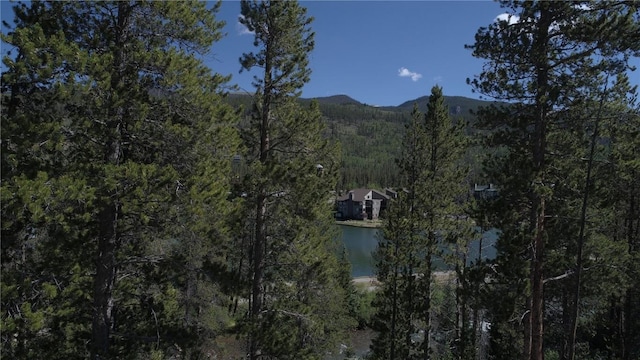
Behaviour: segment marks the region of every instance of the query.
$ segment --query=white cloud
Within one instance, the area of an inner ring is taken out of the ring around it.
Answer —
[[[417,81],[423,76],[419,73],[413,72],[404,67],[400,67],[402,68],[398,69],[398,76],[403,77],[410,77],[412,81],[416,82]]]
[[[575,8],[579,10],[587,11],[592,10],[592,7],[588,4],[584,4],[584,3],[582,4],[578,4],[574,5],[574,9]]]
[[[433,78],[433,82],[437,84],[441,84],[443,80],[443,77],[438,75]]]
[[[246,26],[244,25],[239,21],[236,24],[236,30],[239,36],[240,35],[252,35],[255,33],[253,32],[248,30]],[[240,19],[244,19],[244,17],[243,15],[239,15],[238,18]]]
[[[510,25],[519,22],[520,18],[516,15],[505,13],[501,13],[503,14],[499,14],[495,19],[496,22],[503,21],[508,21],[506,22]]]

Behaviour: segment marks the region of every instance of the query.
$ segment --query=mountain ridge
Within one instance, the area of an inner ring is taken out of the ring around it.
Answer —
[[[345,94],[340,94],[322,97],[300,98],[300,103],[306,106],[312,101],[317,100],[325,127],[325,137],[340,144],[341,154],[339,189],[363,187],[373,187],[398,186],[402,180],[395,160],[401,156],[402,141],[406,129],[405,125],[411,120],[411,112],[414,102],[418,104],[419,110],[425,114],[429,96],[423,96],[405,101],[397,106],[373,106],[362,103]],[[475,111],[481,106],[489,105],[493,102],[457,96],[445,96],[445,102],[454,121],[462,120],[466,125],[465,133],[470,136],[478,131]],[[242,108],[245,116],[249,118],[253,98],[251,94],[241,93],[227,96],[228,103],[237,109]],[[466,160],[473,172],[474,179],[479,176],[481,165],[477,159],[482,149],[478,147],[470,150]]]
[[[345,94],[336,94],[338,95],[333,95],[321,97],[303,98],[301,99],[306,100],[316,100],[320,103],[325,103],[336,104],[343,105],[341,104],[354,105],[364,105],[364,104]]]
[[[360,106],[389,111],[411,111],[414,103],[417,103],[420,111],[424,112],[429,99],[429,95],[422,96],[402,102],[398,105],[387,105],[381,106],[364,103],[346,94],[337,94],[333,95],[312,97],[301,97],[300,100],[304,102],[315,100],[322,104],[339,105]],[[445,102],[450,108],[452,114],[463,114],[470,110],[475,110],[480,106],[492,104],[494,101],[482,100],[456,95],[444,95]],[[231,98],[251,98],[253,94],[242,92],[244,93],[228,93]]]

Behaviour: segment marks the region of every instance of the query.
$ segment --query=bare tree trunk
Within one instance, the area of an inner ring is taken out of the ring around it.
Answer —
[[[259,346],[257,336],[260,316],[263,309],[263,295],[264,258],[267,239],[266,232],[266,215],[267,211],[266,198],[264,194],[264,190],[260,189],[257,199],[255,221],[255,238],[253,244],[253,270],[251,301],[251,313],[252,327],[250,339],[250,358],[253,360],[259,358]]]
[[[534,252],[532,278],[532,291],[531,314],[531,360],[544,360],[543,347],[544,323],[543,325],[544,313],[543,273],[544,255],[544,221],[545,211],[544,213],[545,201],[543,197],[540,201],[541,208],[539,211],[538,221],[534,243]]]
[[[108,355],[110,344],[110,333],[114,324],[114,303],[113,292],[116,281],[116,254],[120,238],[118,227],[120,213],[119,188],[109,191],[108,201],[100,213],[100,232],[98,240],[98,252],[96,258],[96,274],[94,282],[92,328],[92,359],[98,359]],[[128,2],[118,2],[116,23],[114,25],[116,52],[112,63],[110,88],[112,92],[120,91],[124,77],[126,56],[124,44],[127,40],[128,23],[132,8]],[[109,108],[109,119],[106,131],[110,132],[105,155],[106,163],[118,166],[124,161],[122,144],[127,114],[126,108],[120,106]]]
[[[94,284],[93,305],[92,340],[92,359],[100,359],[108,355],[110,344],[110,333],[113,322],[113,309],[114,305],[113,294],[116,272],[115,260],[116,244],[118,240],[117,226],[119,206],[115,204],[104,209],[101,215],[101,235],[99,239],[98,250],[98,256],[96,260],[96,275]]]
[[[605,86],[603,93],[601,97],[597,115],[595,120],[594,129],[591,139],[590,150],[587,165],[587,171],[585,179],[584,191],[580,219],[580,226],[577,244],[576,266],[575,271],[573,301],[573,305],[571,317],[571,330],[569,334],[569,345],[568,360],[575,360],[575,350],[577,330],[577,323],[579,312],[579,306],[583,260],[584,235],[586,223],[586,214],[589,196],[589,189],[591,182],[591,176],[596,143],[598,135],[600,116],[604,102],[607,87]]]
[[[531,313],[529,309],[522,317],[523,329],[524,334],[522,360],[529,360],[531,357],[531,342],[532,338],[531,333],[532,328],[531,327]],[[526,301],[527,304],[530,310],[531,307],[531,297],[529,296]]]
[[[113,292],[116,280],[116,253],[120,239],[118,224],[120,209],[118,189],[110,191],[109,202],[105,204],[100,214],[100,232],[98,240],[98,252],[96,258],[96,275],[94,281],[92,326],[92,358],[99,359],[108,354],[110,343],[110,332],[113,325],[113,313],[114,305]],[[115,120],[115,138],[109,145],[109,151],[106,156],[108,163],[118,165],[121,161],[121,144],[122,120]],[[119,118],[123,117],[121,108],[117,114]]]
[[[462,259],[461,266],[462,266],[461,273],[461,283],[459,289],[460,294],[458,295],[460,304],[459,306],[461,315],[460,324],[460,343],[459,341],[460,349],[460,359],[466,359],[469,352],[469,348],[472,344],[472,340],[473,338],[469,329],[469,316],[467,299],[468,295],[467,283],[468,285],[466,262],[467,264],[467,255],[465,251]]]
[[[396,258],[394,266],[392,281],[393,282],[392,289],[393,298],[392,299],[392,313],[390,331],[391,340],[390,345],[389,360],[396,360],[396,334],[397,314],[398,310],[397,297],[398,267],[397,262],[397,257],[399,248],[397,240],[395,244],[394,255]]]
[[[461,279],[460,266],[456,261],[455,270],[456,274],[455,293],[455,302],[456,306],[455,315],[455,341],[456,343],[454,357],[460,360],[462,352],[461,350],[464,343],[463,338],[463,326],[464,322],[462,314],[463,311],[462,306],[462,299],[460,293],[460,287]]]
[[[423,312],[424,312],[425,330],[423,342],[423,360],[429,360],[431,357],[431,310],[431,281],[432,273],[431,269],[432,261],[431,262],[432,253],[430,247],[427,252],[425,261],[426,263],[425,270],[423,276],[423,281],[425,281],[426,287],[424,296],[425,306]],[[433,232],[428,236],[432,239],[429,241],[435,241],[433,238]]]
[[[480,324],[480,302],[479,298],[480,290],[480,283],[481,279],[474,279],[473,290],[473,321],[473,329],[474,339],[473,344],[476,349],[476,360],[484,359],[483,353],[482,332],[483,330]],[[479,266],[482,260],[482,249],[485,229],[484,222],[484,217],[483,219],[480,228],[481,235],[479,240],[476,266]]]
[[[569,295],[566,285],[562,289],[562,317],[563,329],[565,333],[562,346],[559,350],[560,352],[558,357],[562,360],[566,360],[568,356],[569,350],[569,336],[571,325],[570,317],[571,309],[571,304],[569,300],[570,293]]]
[[[543,191],[534,189],[533,204],[534,217],[532,221],[535,225],[532,242],[531,277],[531,310],[530,314],[531,334],[531,360],[544,360],[543,346],[544,326],[544,281],[543,267],[545,260],[545,233],[546,199],[548,195],[544,194],[545,182],[545,166],[546,134],[549,88],[548,80],[549,72],[547,61],[549,34],[549,28],[553,19],[548,9],[543,7],[540,12],[539,23],[533,44],[533,51],[538,57],[536,67],[536,82],[535,105],[536,109],[534,129],[533,150],[533,165],[535,177],[533,187],[542,187]]]
[[[638,301],[636,295],[638,290],[632,287],[626,290],[621,318],[621,333],[622,331],[621,341],[620,358],[626,360],[631,360],[632,356],[630,349],[635,343],[633,327],[637,321],[632,315],[638,311],[633,304]],[[631,189],[631,193],[629,197],[629,208],[626,223],[626,235],[629,252],[633,257],[638,250],[638,243],[640,227],[640,214],[638,213],[636,189]],[[633,171],[631,178],[637,178],[637,174]]]
[[[407,284],[407,293],[408,291],[407,299],[408,303],[407,306],[408,312],[408,316],[407,320],[409,323],[409,329],[411,330],[414,318],[415,311],[413,301],[414,293],[413,270],[413,249],[411,249],[409,256],[409,264],[407,272],[408,273]],[[410,355],[411,353],[412,347],[411,332],[407,331],[405,342],[405,348]],[[414,246],[410,242],[407,246]],[[413,234],[414,229],[411,229],[411,233]]]
[[[260,316],[263,309],[264,287],[263,281],[264,273],[264,258],[267,245],[266,216],[267,218],[267,198],[265,186],[260,179],[260,183],[256,191],[255,237],[253,245],[253,268],[251,308],[252,332],[250,338],[250,359],[253,360],[260,358],[260,351],[257,336]],[[263,107],[258,110],[260,115],[260,142],[259,161],[263,166],[269,161],[270,141],[269,132],[271,114],[272,70],[271,60],[267,60],[265,67],[264,80],[263,99],[262,104],[257,104]],[[267,52],[269,48],[267,44]]]

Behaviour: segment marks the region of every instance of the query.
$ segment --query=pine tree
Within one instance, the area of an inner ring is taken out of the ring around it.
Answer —
[[[422,204],[421,210],[426,216],[426,225],[424,229],[426,236],[426,243],[422,248],[426,253],[426,259],[419,271],[422,275],[419,282],[418,292],[424,300],[424,307],[418,310],[424,324],[425,341],[421,350],[423,358],[428,358],[430,329],[429,320],[430,315],[429,298],[431,291],[430,284],[432,264],[430,259],[436,252],[438,243],[444,245],[455,244],[456,252],[466,247],[470,234],[464,215],[461,205],[466,199],[468,193],[467,172],[461,162],[466,146],[462,123],[454,125],[445,104],[441,88],[436,86],[432,89],[425,116],[426,149],[428,158],[427,166],[422,173],[423,180],[420,184],[418,201]],[[458,275],[462,274],[459,262],[456,268]]]
[[[382,235],[378,242],[378,247],[375,252],[376,264],[376,276],[381,285],[372,304],[375,309],[371,328],[378,332],[371,345],[373,359],[408,359],[415,351],[415,347],[412,343],[412,337],[416,331],[413,293],[415,293],[414,268],[417,262],[416,244],[412,241],[416,236],[411,231],[411,227],[415,228],[415,223],[411,216],[411,212],[409,194],[400,193],[398,198],[387,209]]]
[[[638,145],[636,137],[638,125],[637,85],[632,87],[626,74],[619,74],[600,95],[606,97],[608,101],[595,102],[593,106],[596,110],[589,113],[595,125],[591,126],[593,146],[584,158],[592,159],[592,173],[589,190],[589,201],[585,216],[585,232],[582,261],[582,278],[576,278],[573,285],[580,291],[573,294],[578,300],[572,314],[579,321],[572,324],[576,349],[588,348],[590,353],[602,354],[617,359],[630,359],[638,356],[638,347],[633,345],[639,338],[637,316],[634,316],[634,299],[633,294],[637,293],[637,258],[638,220],[636,204],[638,195],[636,170]],[[576,350],[573,355],[578,358],[586,356]]]
[[[424,117],[414,105],[411,121],[408,125],[403,144],[402,156],[398,161],[407,191],[389,209],[383,235],[378,247],[377,276],[384,286],[375,302],[377,309],[374,328],[379,333],[372,345],[373,354],[378,358],[402,359],[407,358],[431,358],[432,316],[431,304],[433,259],[440,254],[438,249],[448,244],[455,244],[458,249],[468,240],[469,233],[458,219],[462,215],[460,206],[467,194],[466,175],[460,163],[465,150],[463,123],[454,126],[445,105],[441,87],[432,88]],[[421,341],[415,341],[416,334],[423,334]]]
[[[544,355],[543,347],[544,325],[545,273],[567,269],[549,269],[548,258],[553,252],[548,241],[563,232],[559,220],[568,214],[559,213],[559,187],[567,179],[557,172],[554,164],[563,160],[552,151],[571,141],[555,135],[568,128],[580,129],[582,124],[565,122],[564,116],[567,110],[581,105],[582,93],[594,77],[604,73],[615,74],[624,71],[624,65],[632,51],[637,51],[637,41],[616,35],[621,31],[636,35],[638,29],[635,5],[621,2],[578,3],[552,2],[530,2],[526,3],[506,1],[502,4],[512,12],[512,19],[500,21],[478,31],[475,44],[470,47],[474,56],[488,60],[485,70],[470,83],[479,92],[499,100],[513,102],[507,107],[489,109],[479,115],[494,132],[492,142],[497,146],[505,146],[508,151],[504,156],[493,161],[490,175],[501,187],[500,213],[496,225],[502,232],[498,243],[497,278],[494,289],[510,282],[512,289],[526,289],[526,299],[514,293],[504,299],[512,304],[493,309],[493,342],[495,355],[506,358],[542,359]],[[508,326],[508,318],[522,318],[521,337],[514,333],[517,327]],[[521,350],[514,349],[512,344],[521,344]]]
[[[615,115],[609,118],[613,123],[606,122],[604,128],[611,130],[608,134],[613,141],[610,157],[613,170],[605,168],[608,175],[616,174],[614,178],[603,177],[609,186],[600,188],[614,193],[606,193],[601,197],[611,210],[608,223],[611,227],[608,235],[615,241],[626,242],[628,255],[626,267],[623,272],[628,278],[628,285],[618,297],[611,300],[608,313],[610,320],[605,328],[610,331],[607,344],[614,356],[621,359],[629,360],[640,356],[640,212],[640,130],[640,105],[637,99],[637,85],[631,86],[628,78],[620,76],[617,82],[623,90],[618,95],[619,108],[612,109]],[[615,199],[612,203],[609,199]]]
[[[604,84],[607,77],[595,77],[589,88],[583,88],[581,106],[566,110],[563,116],[566,123],[583,124],[574,128],[565,127],[564,131],[549,134],[550,152],[559,157],[554,163],[555,172],[563,177],[563,181],[556,181],[553,194],[557,200],[549,208],[552,213],[567,215],[549,219],[549,238],[558,240],[549,243],[547,256],[548,266],[553,275],[545,279],[545,301],[554,305],[555,311],[547,312],[545,346],[549,354],[556,352],[562,358],[585,358],[591,353],[599,351],[590,334],[603,317],[590,315],[607,311],[609,300],[613,294],[618,294],[628,285],[623,273],[615,269],[624,269],[627,259],[623,241],[616,240],[605,231],[610,221],[605,198],[598,189],[608,185],[604,178],[609,178],[611,170],[604,160],[612,143],[603,134],[605,119],[611,117],[613,94],[619,91],[614,83]]]
[[[16,26],[4,39],[18,50],[15,58],[4,58],[9,70],[3,74],[2,162],[3,308],[3,353],[18,358],[85,358],[161,356],[185,350],[188,354],[199,340],[194,329],[211,328],[211,323],[189,321],[190,296],[177,279],[189,272],[174,263],[182,241],[199,247],[208,241],[201,225],[223,215],[226,171],[234,146],[230,123],[234,115],[223,110],[218,92],[224,78],[213,74],[196,58],[220,38],[221,23],[214,19],[215,8],[207,9],[203,3],[119,2],[34,2],[16,7]],[[185,220],[197,208],[208,211],[205,216],[194,216],[198,222]],[[183,228],[189,228],[198,240],[187,242]],[[198,264],[198,260],[189,256],[187,263]],[[212,298],[199,303],[208,308]],[[205,151],[210,158],[199,160]]]
[[[244,53],[240,60],[243,70],[262,69],[253,79],[256,89],[250,122],[243,130],[246,152],[245,158],[250,170],[244,184],[248,195],[246,204],[250,218],[251,237],[249,252],[251,267],[248,274],[251,284],[247,328],[250,359],[271,357],[288,358],[318,358],[330,347],[346,313],[345,294],[339,283],[337,255],[334,232],[327,230],[332,228],[330,193],[335,187],[338,162],[334,147],[322,135],[322,124],[317,102],[305,109],[297,102],[302,86],[309,81],[308,55],[314,46],[314,34],[309,27],[313,19],[306,16],[306,10],[294,1],[242,1],[240,22],[255,34],[256,52]]]

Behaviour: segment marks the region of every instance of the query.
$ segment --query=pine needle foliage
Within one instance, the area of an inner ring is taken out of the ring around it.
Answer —
[[[338,335],[348,324],[347,293],[340,281],[335,232],[331,211],[331,192],[335,187],[338,167],[337,147],[322,136],[323,128],[318,104],[313,102],[307,107],[301,106],[298,100],[302,86],[310,80],[309,55],[314,46],[314,35],[310,27],[312,19],[296,1],[242,1],[240,22],[253,32],[255,51],[243,54],[240,61],[243,70],[260,69],[254,79],[255,93],[248,125],[242,129],[245,151],[244,157],[248,171],[243,182],[247,197],[245,204],[250,240],[245,242],[250,265],[246,274],[250,287],[250,305],[242,331],[247,337],[249,358],[313,359],[322,357],[325,352],[333,349]]]
[[[229,161],[238,142],[232,125],[236,116],[222,103],[220,88],[227,79],[212,73],[199,59],[221,36],[222,23],[214,19],[217,8],[198,2],[53,2],[35,2],[15,5],[15,26],[2,38],[14,48],[3,60],[9,71],[2,74],[2,355],[17,359],[40,358],[131,358],[168,357],[180,353],[197,357],[205,338],[211,339],[219,329],[214,309],[222,303],[204,263],[220,261],[213,255],[214,243],[227,235],[217,219],[224,217]]]

